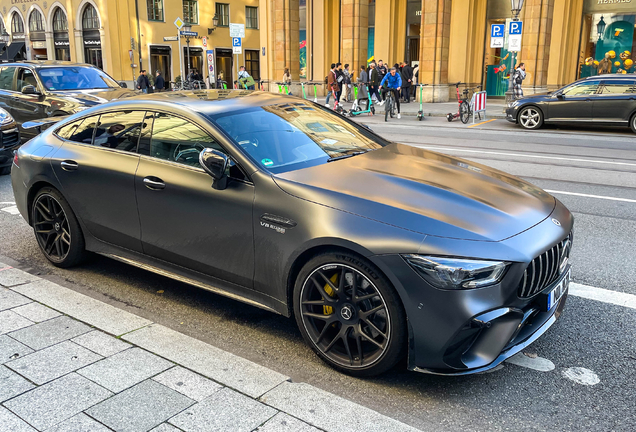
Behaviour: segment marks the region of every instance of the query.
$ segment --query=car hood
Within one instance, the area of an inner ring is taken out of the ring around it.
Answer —
[[[381,149],[356,156],[312,167],[275,175],[274,180],[285,192],[300,198],[423,234],[468,240],[499,241],[515,235],[539,223],[551,214],[557,202],[551,195],[525,181],[486,166],[411,146],[393,143]]]
[[[128,97],[135,96],[136,92],[123,88],[116,88],[112,89],[99,89],[79,90],[57,91],[50,92],[59,97],[71,98],[84,105],[89,106],[97,105],[111,101]]]

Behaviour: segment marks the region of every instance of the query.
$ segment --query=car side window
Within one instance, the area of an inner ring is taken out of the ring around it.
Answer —
[[[34,75],[33,71],[27,68],[19,68],[15,91],[21,92],[23,87],[29,85],[33,86],[37,88],[37,81]]]
[[[213,148],[222,152],[226,153],[217,141],[196,125],[182,118],[173,115],[162,113],[155,113],[149,149],[149,155],[157,158],[195,167],[200,167],[199,162],[199,155],[202,150],[206,148]]]
[[[570,96],[591,95],[596,93],[599,85],[601,81],[585,81],[573,85],[565,89],[562,94],[565,95]]]
[[[121,111],[101,115],[99,122],[96,128],[93,144],[97,146],[132,152],[136,152],[141,129],[144,123],[145,111]]]
[[[73,122],[59,129],[56,133],[60,137],[70,141],[86,144],[90,144],[92,143],[95,127],[99,119],[99,115],[93,116]]]
[[[13,91],[13,80],[15,73],[16,67],[3,67],[0,71],[0,90],[8,90]]]
[[[606,80],[602,89],[601,94],[605,95],[610,94],[627,94],[634,93],[635,82],[626,80]]]

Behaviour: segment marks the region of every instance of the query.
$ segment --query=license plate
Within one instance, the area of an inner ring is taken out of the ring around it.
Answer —
[[[569,286],[570,280],[571,269],[568,269],[566,274],[561,280],[547,295],[547,311],[551,310],[559,301],[563,295],[567,290]]]

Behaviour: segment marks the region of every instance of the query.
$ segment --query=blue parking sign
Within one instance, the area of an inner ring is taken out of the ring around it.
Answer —
[[[512,35],[521,35],[522,33],[523,22],[521,21],[511,21],[509,24],[509,34]]]
[[[505,25],[506,24],[492,24],[491,27],[491,37],[493,38],[497,38],[504,37]]]
[[[241,47],[241,38],[237,37],[233,37],[232,40],[233,47]]]

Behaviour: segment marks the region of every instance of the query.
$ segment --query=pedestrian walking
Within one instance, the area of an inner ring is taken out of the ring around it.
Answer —
[[[417,64],[413,70],[413,78],[412,95],[415,100],[416,98],[416,88],[419,83],[419,63],[415,63]]]
[[[159,70],[156,71],[155,85],[155,89],[159,92],[161,92],[165,90],[165,81]]]
[[[369,98],[369,95],[367,91],[368,75],[364,65],[361,65],[359,75],[356,81],[362,85],[360,87],[359,85],[358,100],[361,101]]]
[[[410,103],[410,97],[411,87],[413,83],[413,70],[409,64],[405,61],[402,68],[402,76],[403,80],[402,87],[403,98],[405,103]]]
[[[524,63],[520,63],[516,68],[512,78],[514,95],[516,99],[523,97],[522,82],[526,78],[525,65]]]
[[[375,63],[373,62],[370,64],[369,81],[371,96],[371,98],[375,98],[378,103],[382,101],[381,94],[380,96],[379,89],[380,83],[381,81],[378,70]]]
[[[338,100],[338,94],[340,90],[337,79],[337,71],[336,64],[332,63],[330,71],[327,76],[327,92],[328,90],[325,106],[329,107],[329,99],[333,91],[335,95],[336,100]]]
[[[241,83],[241,88],[245,88],[249,90],[255,90],[255,82],[253,78],[251,76],[246,70],[245,66],[240,66],[238,75],[239,81],[240,85]]]
[[[343,84],[344,88],[344,100],[347,102],[351,102],[352,84],[352,75],[350,71],[349,70],[349,64],[345,64],[343,72],[344,76]]]
[[[342,63],[338,62],[337,64],[336,62],[336,70],[335,70],[338,87],[339,90],[336,93],[336,97],[338,102],[340,102],[343,88],[344,84],[344,73],[342,69]]]
[[[383,80],[386,75],[387,75],[388,71],[387,67],[384,65],[382,60],[379,60],[377,64],[377,68],[380,82]]]
[[[137,79],[137,89],[141,89],[143,93],[148,93],[148,88],[150,85],[148,77],[146,75],[146,70],[141,70],[139,75]]]
[[[284,71],[283,78],[282,76],[283,85],[287,87],[288,91],[288,95],[292,95],[291,91],[292,79],[290,72],[288,68],[285,68]]]

